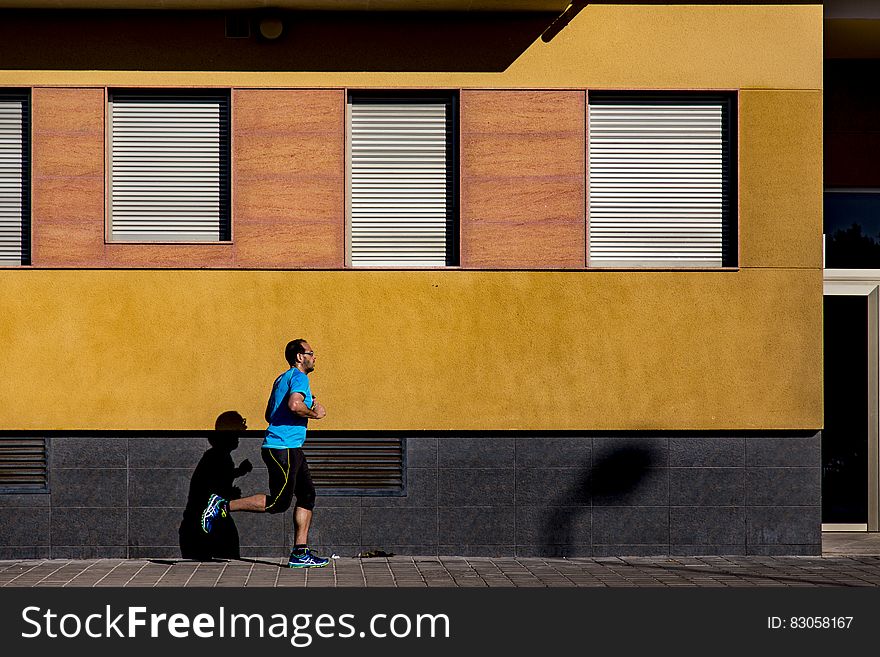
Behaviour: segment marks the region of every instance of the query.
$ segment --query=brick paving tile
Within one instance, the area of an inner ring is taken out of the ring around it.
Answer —
[[[129,580],[132,584],[137,583],[147,583],[152,586],[161,579],[162,579],[163,573],[157,573],[150,575],[137,575]]]
[[[65,587],[70,588],[76,587],[79,588],[91,588],[95,586],[97,580],[89,578],[79,577],[65,584]]]
[[[131,580],[148,580],[157,581],[165,575],[166,571],[164,569],[159,571],[143,571],[134,576]]]
[[[16,588],[23,587],[21,588],[29,587],[33,587],[37,585],[38,581],[14,581],[5,585],[4,588]]]

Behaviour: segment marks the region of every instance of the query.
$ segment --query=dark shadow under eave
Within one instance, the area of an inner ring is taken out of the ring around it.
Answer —
[[[281,12],[285,31],[273,42],[261,38],[252,19],[251,36],[244,38],[227,38],[225,12],[47,11],[6,10],[0,21],[0,60],[6,70],[101,70],[343,72],[503,72],[558,18],[556,13],[488,13]]]

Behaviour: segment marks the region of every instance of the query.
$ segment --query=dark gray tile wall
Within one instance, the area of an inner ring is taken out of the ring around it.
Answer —
[[[319,495],[310,538],[316,550],[348,556],[373,548],[400,554],[454,554],[470,556],[594,556],[680,554],[821,554],[820,513],[820,437],[776,434],[766,436],[620,435],[576,437],[420,436],[407,438],[406,494],[402,496],[355,496]],[[210,444],[205,437],[53,437],[50,442],[49,494],[0,494],[0,558],[180,557],[179,532],[193,471]],[[272,515],[239,513],[233,515],[243,556],[284,556],[292,537],[292,513]],[[248,458],[255,469],[236,481],[244,496],[265,491],[267,471],[260,457],[260,438],[248,435],[233,454],[236,464]]]

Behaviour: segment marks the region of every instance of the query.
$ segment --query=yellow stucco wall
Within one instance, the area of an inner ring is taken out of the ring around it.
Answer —
[[[743,90],[740,94],[739,121],[740,158],[739,165],[740,263],[741,267],[822,267],[822,191],[823,187],[822,120],[822,91]]]
[[[237,410],[259,429],[272,378],[285,368],[282,348],[288,339],[306,336],[319,356],[312,387],[329,411],[322,429],[542,429],[811,428],[821,425],[821,271],[755,269],[736,272],[550,272],[390,271],[379,272],[67,271],[0,272],[0,342],[3,346],[0,422],[4,429],[208,429],[222,411]]]
[[[821,119],[822,13],[821,6],[589,6],[549,44],[537,41],[502,73],[234,73],[218,72],[0,71],[0,84],[139,85],[521,87],[739,89],[739,272],[226,271],[74,271],[0,270],[0,429],[192,430],[209,428],[222,411],[239,410],[259,429],[269,385],[285,366],[281,349],[289,338],[308,337],[319,355],[312,386],[329,411],[317,429],[814,429],[822,427]]]

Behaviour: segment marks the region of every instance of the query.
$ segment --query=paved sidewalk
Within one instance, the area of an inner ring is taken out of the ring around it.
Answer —
[[[575,559],[539,558],[392,557],[367,559],[343,558],[333,560],[329,566],[321,569],[298,570],[282,567],[279,559],[248,559],[212,562],[130,559],[0,561],[0,586],[9,587],[377,587],[766,587],[806,587],[823,586],[870,587],[880,585],[880,556],[857,555],[828,557],[779,557],[579,558]]]
[[[880,533],[823,533],[823,557],[749,557],[743,556],[563,558],[482,558],[442,557],[338,558],[322,569],[294,570],[284,567],[285,560],[270,557],[210,562],[197,562],[173,559],[0,560],[0,587],[579,587],[801,587],[824,586],[867,587],[880,586]]]

